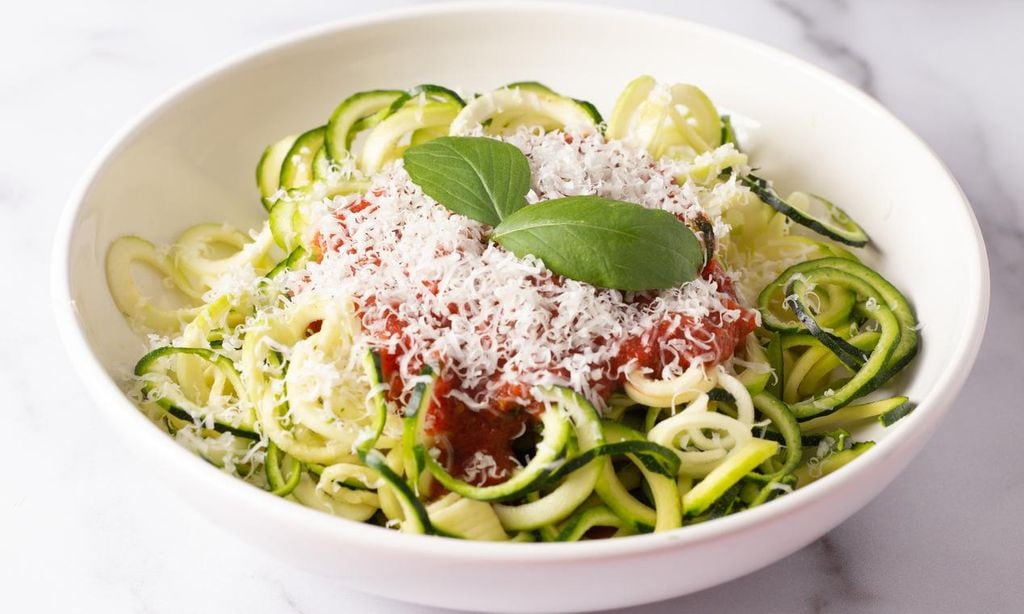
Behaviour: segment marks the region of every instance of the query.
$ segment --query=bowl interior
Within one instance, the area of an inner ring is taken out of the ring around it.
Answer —
[[[924,342],[920,358],[897,386],[929,411],[927,400],[940,382],[948,382],[955,361],[972,347],[971,336],[979,334],[987,297],[984,252],[973,218],[955,182],[915,136],[865,96],[797,60],[742,39],[694,24],[639,14],[537,6],[527,9],[428,10],[384,20],[366,20],[356,27],[330,28],[268,49],[207,76],[166,100],[115,145],[87,182],[70,220],[66,245],[58,245],[58,255],[67,265],[66,285],[83,338],[109,378],[118,379],[143,351],[143,341],[130,331],[108,295],[104,272],[105,249],[118,235],[136,234],[160,243],[170,240],[185,227],[199,222],[222,221],[246,228],[264,219],[254,182],[254,167],[264,147],[275,139],[325,122],[336,104],[354,91],[435,82],[474,93],[517,80],[538,80],[572,96],[590,100],[607,114],[622,86],[645,72],[663,81],[697,83],[718,105],[754,119],[760,124],[745,145],[755,164],[787,190],[799,188],[829,196],[858,220],[872,236],[883,274],[908,294],[922,322]],[[909,419],[886,432],[869,433],[879,440],[910,426]],[[127,401],[115,410],[136,411]]]

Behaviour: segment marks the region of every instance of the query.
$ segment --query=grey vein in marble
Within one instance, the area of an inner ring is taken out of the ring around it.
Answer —
[[[835,537],[827,535],[817,541],[811,548],[817,551],[821,559],[821,568],[828,578],[828,584],[810,597],[810,603],[814,614],[825,614],[836,601],[846,604],[870,605],[874,598],[866,589],[855,582],[850,570],[846,567],[844,554]]]
[[[280,586],[280,594],[288,608],[288,610],[297,614],[305,614],[304,610],[300,607],[294,598],[284,586]]]
[[[818,19],[811,11],[830,14],[829,5],[845,10],[847,5],[843,2],[823,3],[813,4],[808,10],[799,4],[783,0],[772,0],[773,4],[798,22],[802,29],[805,38],[823,55],[844,69],[845,76],[850,78],[859,88],[876,97],[874,73],[870,63],[846,43],[822,31]]]

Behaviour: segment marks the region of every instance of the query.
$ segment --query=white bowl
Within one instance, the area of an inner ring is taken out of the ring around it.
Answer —
[[[72,359],[99,407],[122,436],[133,461],[145,462],[188,501],[228,529],[288,561],[360,590],[420,603],[477,610],[580,610],[630,605],[681,595],[741,576],[784,557],[829,531],[877,495],[924,445],[966,379],[982,338],[989,297],[987,264],[982,237],[966,199],[941,162],[915,135],[868,96],[802,61],[743,38],[684,21],[624,11],[560,5],[484,4],[435,6],[330,25],[272,44],[213,70],[172,93],[121,134],[90,169],[69,202],[56,239],[52,289],[60,330]],[[181,447],[144,418],[118,388],[116,380],[144,349],[108,297],[103,264],[106,245],[126,232],[166,242],[186,226],[202,221],[227,221],[246,228],[262,218],[253,179],[254,164],[266,143],[324,120],[339,100],[357,90],[433,82],[479,92],[514,80],[535,79],[609,110],[620,87],[643,72],[667,81],[698,83],[716,102],[762,123],[751,148],[754,161],[783,184],[829,195],[864,225],[881,251],[881,270],[911,297],[923,326],[922,353],[897,387],[919,403],[917,410],[889,430],[867,433],[880,443],[845,469],[767,505],[715,521],[660,534],[571,544],[492,544],[408,535],[339,519],[278,499],[217,471]]]

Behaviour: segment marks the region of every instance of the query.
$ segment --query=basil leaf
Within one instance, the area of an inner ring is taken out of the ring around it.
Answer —
[[[485,137],[441,137],[407,149],[403,156],[405,168],[414,182],[420,186],[423,192],[450,210],[480,222],[495,226],[508,216],[525,205],[525,196],[530,187],[531,175],[527,159],[523,153],[513,145]]]
[[[600,287],[634,291],[671,288],[694,279],[703,263],[703,255],[699,241],[688,227],[668,211],[645,208],[636,204],[590,196],[576,196],[541,202],[521,209],[505,219],[494,229],[493,240],[520,257],[530,254],[542,260],[549,269],[560,275]]]

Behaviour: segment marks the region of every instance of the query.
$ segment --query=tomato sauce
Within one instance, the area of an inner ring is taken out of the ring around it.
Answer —
[[[457,475],[471,478],[476,485],[489,485],[501,482],[508,478],[519,465],[513,447],[515,439],[524,434],[529,426],[535,419],[535,415],[523,407],[513,407],[503,410],[496,409],[474,410],[450,396],[448,392],[457,386],[458,382],[449,376],[440,379],[435,390],[435,399],[426,418],[425,431],[442,444],[437,446],[441,454],[439,461],[446,464]],[[492,465],[488,465],[485,471],[474,471],[474,466],[479,452],[494,460]]]
[[[449,393],[456,389],[472,397],[480,395],[484,390],[464,390],[454,373],[443,372],[435,388],[435,396],[426,416],[425,428],[440,453],[439,461],[445,464],[453,474],[480,486],[499,483],[508,478],[519,465],[514,449],[517,439],[538,422],[541,405],[522,402],[529,396],[523,386],[505,383],[489,393],[489,407],[482,410],[471,409]],[[757,312],[741,308],[732,282],[716,261],[711,261],[700,274],[703,278],[716,282],[725,309],[739,311],[739,318],[727,320],[720,311],[698,320],[682,314],[669,314],[644,334],[621,341],[618,352],[604,372],[615,374],[631,363],[658,373],[668,364],[676,364],[682,369],[698,359],[711,366],[727,360],[757,325]],[[401,403],[404,387],[399,366],[404,357],[402,349],[382,353],[382,368],[391,399]],[[402,348],[411,345],[403,338],[405,326],[395,307],[385,310],[384,330],[390,339],[400,341],[390,347]],[[622,376],[607,376],[592,382],[594,391],[606,398],[622,386]],[[313,243],[319,253],[345,249],[343,232],[333,236],[329,244],[318,236]],[[362,211],[371,205],[363,199],[337,215],[343,226],[348,212]],[[365,320],[365,308],[375,304],[375,296],[360,297],[357,312]],[[413,369],[418,372],[424,357],[412,356]],[[423,292],[437,294],[437,285],[424,284]],[[446,316],[440,316],[437,326],[447,326]],[[607,344],[609,340],[596,337],[595,345]],[[449,305],[450,314],[457,313],[459,305]],[[480,454],[487,456],[486,463],[481,464]],[[636,300],[651,300],[642,295]],[[497,374],[491,383],[499,382]]]
[[[726,309],[740,311],[740,317],[733,321],[726,321],[720,311],[698,320],[686,316],[668,317],[660,322],[655,329],[647,334],[631,338],[623,342],[613,364],[618,369],[632,362],[638,367],[651,369],[656,373],[676,358],[667,348],[672,341],[696,340],[682,345],[686,348],[680,355],[680,367],[685,368],[698,358],[704,358],[705,363],[711,365],[718,364],[730,358],[736,349],[757,326],[757,313],[743,308],[737,300],[734,286],[716,261],[711,261],[702,273],[702,277],[715,282],[723,295],[722,301]]]
[[[450,372],[438,380],[433,403],[426,418],[426,432],[439,443],[440,459],[455,475],[472,481],[475,485],[484,486],[502,482],[519,466],[513,450],[516,439],[537,423],[541,407],[537,404],[524,406],[520,400],[527,395],[522,386],[507,384],[493,392],[490,408],[475,411],[450,395],[450,391],[462,389],[459,382]],[[666,318],[647,334],[625,340],[612,363],[611,373],[630,363],[659,372],[666,364],[679,359],[664,349],[671,340],[695,339],[702,342],[682,344],[687,349],[680,354],[680,367],[684,368],[699,356],[708,364],[717,364],[728,359],[757,325],[756,312],[744,309],[738,303],[732,283],[716,262],[711,262],[702,273],[703,278],[716,281],[723,294],[722,301],[727,309],[740,311],[739,318],[727,322],[719,311],[697,321],[685,316]],[[403,388],[398,366],[400,353],[385,353],[381,364],[395,400]],[[606,398],[623,384],[621,377],[607,377],[594,383],[594,388]],[[487,472],[473,471],[474,459],[480,452],[494,460]],[[389,318],[386,329],[393,335],[402,335],[402,323],[397,317]]]

